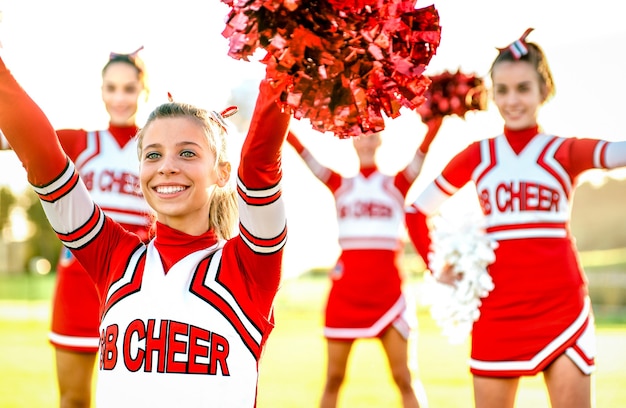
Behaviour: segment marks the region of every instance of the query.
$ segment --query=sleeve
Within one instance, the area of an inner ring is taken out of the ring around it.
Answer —
[[[341,185],[342,179],[341,175],[324,166],[313,156],[309,150],[305,148],[295,134],[290,130],[287,137],[287,141],[296,151],[313,174],[333,192],[337,190]]]
[[[597,139],[581,138],[568,138],[559,147],[556,154],[556,158],[563,166],[573,179],[581,173],[590,169],[613,169],[626,166],[626,141],[612,142]]]
[[[4,134],[8,143],[17,155],[27,172],[29,182],[35,186],[42,186],[50,183],[63,172],[67,164],[67,157],[60,144],[54,129],[42,111],[21,87],[0,59],[0,128]]]
[[[284,205],[281,194],[281,149],[285,139],[290,119],[290,115],[281,111],[276,101],[280,91],[274,88],[267,79],[261,83],[249,130],[243,145],[238,173],[237,187],[239,200],[240,236],[239,249],[240,261],[244,271],[249,277],[265,288],[277,287],[280,277],[282,253],[286,240],[286,219]]]

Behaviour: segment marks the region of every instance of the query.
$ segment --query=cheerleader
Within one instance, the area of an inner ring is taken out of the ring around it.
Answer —
[[[441,117],[428,121],[428,131],[413,159],[403,170],[393,176],[381,173],[376,164],[375,155],[381,144],[381,133],[352,138],[352,142],[359,161],[359,173],[352,177],[345,177],[320,164],[302,144],[293,132],[289,132],[287,139],[314,174],[334,194],[339,231],[338,241],[342,252],[330,276],[332,285],[326,303],[324,335],[327,341],[327,366],[326,383],[321,400],[321,407],[334,407],[344,380],[347,362],[354,340],[361,338],[379,338],[388,358],[393,379],[401,395],[404,407],[418,407],[418,401],[412,384],[407,355],[408,340],[411,328],[405,297],[402,292],[402,277],[399,263],[403,249],[404,215],[405,197],[420,171],[426,154],[441,124]]]
[[[138,135],[139,179],[143,196],[154,212],[156,220],[154,238],[146,244],[139,235],[124,228],[94,202],[74,163],[62,148],[56,133],[43,113],[19,85],[0,59],[0,127],[27,171],[28,179],[39,197],[51,225],[63,243],[84,267],[93,281],[100,297],[99,356],[96,396],[97,407],[153,406],[157,407],[188,406],[254,407],[256,400],[259,361],[266,341],[274,325],[272,306],[280,281],[283,249],[286,238],[286,222],[281,190],[281,149],[289,122],[289,115],[282,113],[275,102],[280,87],[263,81],[237,172],[237,189],[228,188],[232,165],[226,160],[226,127],[221,115],[179,102],[165,103],[154,110]]]
[[[590,168],[612,169],[626,165],[626,142],[609,142],[604,140],[561,137],[545,132],[537,122],[539,109],[554,93],[553,78],[543,51],[537,44],[525,40],[530,28],[521,38],[499,52],[490,69],[494,101],[504,121],[504,134],[473,143],[453,158],[407,210],[406,220],[411,240],[424,260],[429,260],[430,242],[427,217],[434,214],[442,203],[468,183],[473,182],[485,218],[487,237],[496,242],[495,261],[487,268],[495,287],[482,301],[479,318],[474,322],[472,331],[470,369],[473,376],[474,395],[476,407],[513,408],[520,377],[543,373],[552,407],[592,407],[590,374],[594,371],[595,345],[594,323],[586,283],[569,226],[571,202],[578,176]],[[453,284],[450,274],[443,273],[440,280]]]

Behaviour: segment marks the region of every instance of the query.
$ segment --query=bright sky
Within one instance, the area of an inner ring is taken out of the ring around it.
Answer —
[[[228,8],[218,0],[179,0],[175,1],[133,0],[0,0],[1,11],[0,36],[5,60],[22,85],[39,104],[57,128],[101,128],[107,125],[107,117],[100,100],[100,70],[110,51],[130,52],[143,45],[152,93],[140,115],[140,125],[151,108],[165,101],[168,90],[178,99],[213,109],[223,109],[232,88],[247,80],[260,78],[264,70],[260,63],[236,61],[227,56],[227,41],[221,35]],[[545,130],[563,136],[580,136],[622,140],[626,139],[623,116],[626,111],[626,60],[623,55],[626,32],[622,2],[611,0],[524,0],[458,0],[417,1],[417,8],[434,3],[439,11],[442,30],[442,42],[426,73],[460,69],[465,72],[485,76],[496,53],[496,47],[504,47],[517,38],[529,27],[536,28],[528,39],[540,44],[547,54],[556,82],[557,96],[543,108],[540,121]],[[338,253],[333,198],[308,171],[290,148],[286,148],[284,162],[284,195],[287,206],[290,237],[285,259],[286,275],[294,275],[312,268],[332,265]],[[454,117],[446,119],[427,159],[422,175],[410,193],[409,200],[440,170],[447,160],[472,141],[502,132],[502,121],[491,103],[487,111],[468,114],[465,120]],[[425,127],[414,113],[405,110],[400,117],[388,122],[379,159],[383,171],[396,172],[408,162],[423,136]],[[345,174],[355,173],[357,164],[350,143],[312,130],[307,122],[294,120],[293,125],[305,143],[321,162]],[[23,171],[11,152],[0,152],[0,183],[18,189],[25,186]]]

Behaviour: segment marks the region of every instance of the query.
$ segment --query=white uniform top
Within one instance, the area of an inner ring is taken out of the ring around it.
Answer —
[[[344,180],[341,186],[335,193],[338,227],[339,244],[343,250],[350,249],[384,249],[395,250],[399,247],[402,236],[404,224],[404,197],[394,185],[394,178],[376,171],[366,177],[361,173],[354,177]]]
[[[232,296],[216,279],[222,253],[222,243],[208,249],[192,253],[177,263],[165,275],[157,249],[152,243],[148,246],[140,291],[124,297],[123,302],[110,305],[101,323],[101,328],[104,332],[96,401],[103,406],[114,406],[119,400],[119,394],[125,395],[127,406],[168,406],[193,407],[200,401],[211,401],[211,407],[254,407],[257,376],[257,360],[224,312],[212,306],[212,299],[206,299],[189,289],[197,284],[230,306],[235,312],[259,348],[263,335],[246,316]],[[131,263],[124,277],[109,288],[107,304],[118,291],[125,292],[125,285],[131,285],[137,263]],[[160,374],[151,376],[150,386],[154,391],[150,396],[138,390],[145,390],[145,377],[137,375],[136,370]],[[188,273],[209,257],[210,261],[206,275]],[[138,261],[144,251],[142,247],[133,261]],[[191,282],[202,277],[204,282]],[[207,381],[207,376],[213,376],[215,380]]]
[[[140,225],[147,225],[146,216],[151,210],[141,194],[138,175],[139,167],[136,143],[127,143],[121,148],[116,140],[110,132],[106,130],[88,132],[86,139],[87,146],[76,159],[75,164],[93,199],[112,219],[123,224]]]

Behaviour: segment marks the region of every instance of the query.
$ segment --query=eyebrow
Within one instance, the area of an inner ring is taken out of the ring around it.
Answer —
[[[195,145],[193,146],[201,147],[201,145],[195,142],[189,141],[183,141],[175,144],[175,146],[179,147],[183,147],[189,145]],[[152,144],[147,145],[141,149],[143,150],[154,148],[159,148],[163,146],[162,144],[158,143],[154,143]]]

